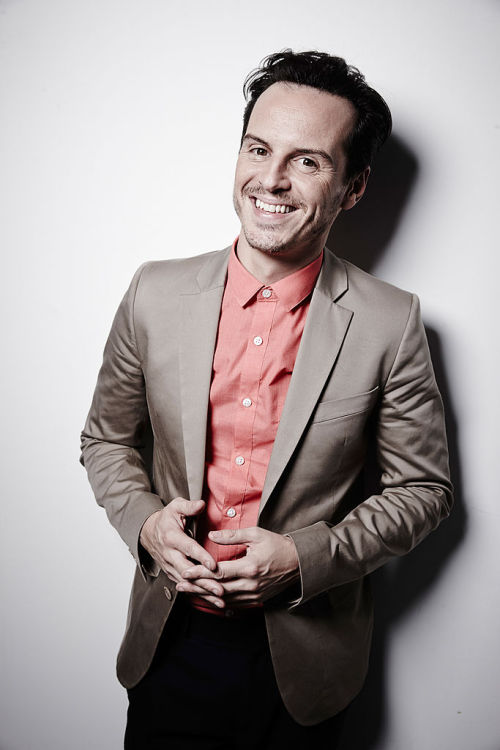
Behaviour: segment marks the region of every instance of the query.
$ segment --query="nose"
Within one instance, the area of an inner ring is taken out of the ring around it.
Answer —
[[[290,189],[291,185],[288,173],[286,161],[277,157],[272,156],[262,165],[261,180],[262,186],[269,192],[277,192]]]

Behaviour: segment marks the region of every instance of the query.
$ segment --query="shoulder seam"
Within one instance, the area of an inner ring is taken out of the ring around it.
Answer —
[[[139,362],[142,369],[143,365],[142,358],[137,341],[136,329],[135,324],[135,313],[136,299],[139,286],[142,279],[143,274],[146,268],[152,265],[153,261],[147,261],[140,266],[136,272],[135,276],[136,278],[136,282],[131,305],[132,313],[132,334],[133,336],[135,349],[137,353]]]
[[[399,343],[392,363],[387,376],[384,382],[383,386],[383,390],[385,390],[386,386],[392,375],[399,354],[409,326],[410,319],[412,315],[413,310],[418,306],[418,297],[413,293],[406,293],[411,295],[411,303],[408,312],[407,317]]]

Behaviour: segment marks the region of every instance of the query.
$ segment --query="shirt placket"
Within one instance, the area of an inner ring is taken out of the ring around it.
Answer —
[[[258,292],[257,297],[247,310],[253,313],[251,322],[247,330],[248,341],[241,365],[241,372],[238,396],[238,402],[235,406],[234,443],[231,459],[231,468],[223,507],[224,527],[229,528],[240,528],[244,514],[244,503],[248,479],[251,473],[254,442],[254,429],[255,417],[258,406],[262,372],[277,302],[276,295],[268,287]]]

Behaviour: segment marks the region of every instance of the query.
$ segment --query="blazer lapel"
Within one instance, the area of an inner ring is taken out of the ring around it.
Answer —
[[[188,485],[191,500],[201,498],[203,485],[208,408],[213,358],[214,353],[230,248],[210,256],[196,278],[196,288],[190,293],[181,294],[181,327],[179,349],[179,357],[183,435]]]
[[[347,272],[344,264],[327,250],[325,250],[323,265],[312,296],[307,318],[269,463],[260,503],[259,515],[261,514],[284,469],[289,461],[313,411],[337,358],[348,329],[353,313],[335,302],[348,288]]]

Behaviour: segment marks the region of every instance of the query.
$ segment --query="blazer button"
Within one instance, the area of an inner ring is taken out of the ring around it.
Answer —
[[[166,597],[169,601],[172,600],[172,594],[170,590],[167,586],[164,586],[164,592]]]

